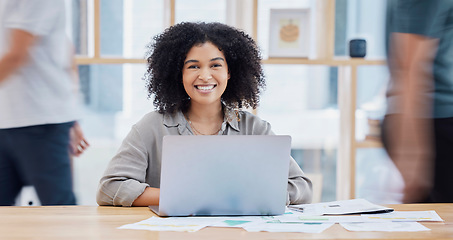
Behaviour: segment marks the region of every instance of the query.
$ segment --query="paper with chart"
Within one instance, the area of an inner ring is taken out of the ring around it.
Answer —
[[[365,218],[361,216],[355,216],[357,215],[352,216],[348,215],[344,216],[327,216],[325,215],[321,216],[317,216],[301,215],[303,216],[292,217],[294,218],[287,217],[280,220],[280,221],[285,222],[295,222],[316,223],[344,223],[365,222],[373,222],[386,221],[384,220],[376,220]]]
[[[320,233],[333,225],[335,223],[309,223],[297,222],[289,223],[279,222],[269,222],[258,224],[250,225],[243,228],[249,232],[258,232],[262,231],[273,232],[289,232],[312,233]]]
[[[341,226],[350,231],[369,231],[390,232],[408,232],[425,231],[429,231],[430,229],[417,222],[380,222],[378,223],[340,223]]]
[[[401,221],[407,222],[412,221],[424,221],[424,222],[428,221],[432,222],[433,221],[443,221],[443,219],[434,211],[395,211],[390,213],[376,214],[362,214],[361,216],[367,219],[372,220],[383,220],[392,221],[396,222]]]

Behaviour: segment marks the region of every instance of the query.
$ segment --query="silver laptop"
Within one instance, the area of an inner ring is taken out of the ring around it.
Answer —
[[[160,195],[160,205],[149,207],[160,216],[207,216],[218,215],[222,216],[233,215],[278,215],[284,213],[286,204],[288,176],[290,157],[291,140],[290,136],[273,135],[231,136],[165,136],[163,140]]]

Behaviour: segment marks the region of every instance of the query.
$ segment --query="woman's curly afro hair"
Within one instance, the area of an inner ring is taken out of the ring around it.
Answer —
[[[259,102],[259,95],[261,91],[265,86],[264,76],[261,65],[261,57],[257,46],[253,39],[243,32],[227,25],[219,23],[199,23],[185,22],[173,26],[167,29],[161,34],[154,37],[154,41],[148,46],[149,50],[146,57],[148,65],[147,72],[144,77],[148,91],[149,97],[154,96],[154,104],[157,110],[161,113],[173,113],[179,110],[186,112],[189,106],[190,99],[185,90],[182,81],[182,72],[185,58],[190,49],[194,46],[209,42],[217,46],[224,55],[229,68],[230,79],[228,81],[227,87],[222,96],[222,103],[229,108],[238,108],[249,107],[256,108]]]

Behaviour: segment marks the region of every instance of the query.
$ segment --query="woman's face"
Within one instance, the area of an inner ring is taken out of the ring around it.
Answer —
[[[207,42],[200,45],[195,45],[190,49],[184,62],[182,73],[184,89],[191,98],[191,104],[200,104],[204,105],[215,104],[219,104],[221,100],[221,97],[226,88],[228,80],[230,77],[228,71],[228,66],[223,52],[210,42]]]

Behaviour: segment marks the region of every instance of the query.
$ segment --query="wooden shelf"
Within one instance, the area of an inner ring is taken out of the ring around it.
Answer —
[[[365,141],[360,141],[355,143],[357,149],[358,148],[382,148],[383,146],[382,142],[378,140],[363,140]]]
[[[262,61],[263,64],[293,64],[314,65],[318,65],[339,66],[349,66],[372,65],[385,65],[386,61],[382,59],[374,59],[360,58],[340,57],[336,57],[331,59],[319,59],[297,58],[269,58]]]
[[[113,58],[105,57],[81,57],[77,56],[76,59],[76,63],[80,65],[93,64],[142,64],[147,63],[145,59],[132,58],[128,58],[112,57]]]

